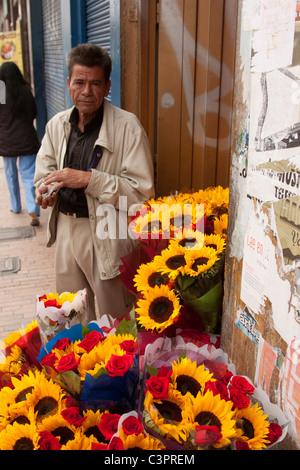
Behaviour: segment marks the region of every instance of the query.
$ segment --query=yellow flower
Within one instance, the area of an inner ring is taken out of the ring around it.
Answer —
[[[152,437],[148,434],[141,433],[137,435],[133,434],[127,436],[122,429],[119,430],[119,436],[123,442],[123,446],[124,450],[134,449],[135,450],[164,450],[165,448],[159,440]]]
[[[158,400],[154,399],[152,394],[148,391],[145,398],[144,403],[145,411],[144,409],[145,422],[146,424],[161,435],[167,438],[175,439],[177,442],[181,443],[186,441],[189,434],[190,427],[187,416],[184,412],[185,406],[187,400],[178,398],[171,387],[169,387],[167,400]]]
[[[84,435],[77,433],[74,439],[68,442],[60,448],[62,449],[60,450],[91,450],[92,440]]]
[[[100,410],[94,411],[90,409],[85,410],[87,411],[83,411],[83,415],[87,419],[82,423],[81,428],[83,434],[94,442],[99,443],[103,443],[105,442],[105,438],[102,434],[98,426],[101,420],[103,414]]]
[[[39,435],[37,431],[36,424],[25,424],[23,425],[16,422],[14,424],[6,426],[5,430],[0,432],[0,450],[38,450],[39,446]]]
[[[217,252],[213,249],[205,246],[199,250],[189,250],[186,255],[187,265],[185,272],[187,275],[194,277],[209,270],[216,262],[218,259]]]
[[[34,410],[37,414],[37,420],[41,420],[50,415],[50,414],[59,413],[65,406],[64,400],[65,396],[65,392],[63,390],[58,384],[54,383],[52,379],[42,378],[35,386],[31,394],[27,395],[26,397],[28,404],[34,408]]]
[[[169,278],[167,274],[164,274],[157,270],[157,265],[153,262],[149,262],[149,263],[141,265],[137,271],[137,273],[134,278],[135,286],[138,291],[141,292],[150,288],[154,288],[156,286],[167,285],[169,281]]]
[[[199,392],[203,393],[206,382],[212,378],[213,374],[206,370],[204,365],[197,366],[197,361],[192,362],[189,358],[183,358],[173,362],[172,365],[172,370],[171,381],[173,385],[175,390],[181,395],[191,394],[192,396],[196,397]]]
[[[234,412],[232,410],[232,402],[221,399],[220,395],[214,395],[210,390],[204,395],[198,394],[196,398],[192,398],[190,406],[187,411],[193,428],[195,430],[197,425],[204,426],[204,425],[217,426],[222,436],[219,442],[212,445],[216,448],[221,448],[231,443],[231,440],[237,436],[237,432],[235,426]]]
[[[182,237],[177,238],[175,237],[170,241],[170,245],[174,245],[179,246],[187,250],[191,250],[198,249],[202,248],[204,244],[204,234],[198,230],[186,229],[185,228],[182,234]]]
[[[24,362],[24,358],[22,355],[23,352],[21,348],[16,345],[11,348],[9,355],[0,363],[0,371],[4,374],[6,374],[7,378],[17,375],[18,375],[22,367]]]
[[[204,245],[207,247],[212,248],[216,251],[218,255],[222,253],[225,249],[226,245],[226,240],[219,234],[212,234],[210,235],[205,235],[204,240]]]
[[[247,443],[252,450],[260,450],[266,447],[266,444],[270,442],[266,439],[269,433],[269,422],[267,421],[268,415],[264,415],[262,408],[259,407],[257,402],[254,406],[249,405],[247,408],[241,409],[236,409],[234,415],[237,420],[239,429],[242,429],[243,433],[240,439],[247,442]]]
[[[226,238],[227,236],[228,217],[228,214],[224,214],[219,217],[221,218],[215,218],[214,221],[214,232]]]
[[[61,445],[65,445],[70,441],[74,439],[77,432],[77,428],[71,424],[58,413],[51,416],[45,417],[42,421],[38,422],[37,429],[38,427],[38,432],[47,431],[51,433],[55,437],[59,439]]]
[[[169,245],[169,247],[162,251],[160,255],[155,256],[154,261],[158,271],[162,272],[163,274],[167,274],[171,280],[175,280],[179,273],[184,274],[186,265],[187,264],[185,256],[188,250],[178,245]]]
[[[175,292],[171,290],[166,286],[156,286],[152,289],[144,292],[143,298],[138,299],[136,308],[137,320],[142,326],[148,330],[156,330],[161,332],[176,321],[180,314],[181,307],[179,299]]]

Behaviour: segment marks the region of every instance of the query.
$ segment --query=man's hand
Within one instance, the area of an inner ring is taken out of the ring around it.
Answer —
[[[45,209],[49,206],[53,206],[56,201],[58,196],[57,193],[59,189],[63,187],[72,188],[84,188],[88,186],[91,177],[91,173],[86,171],[76,170],[69,168],[63,168],[65,169],[55,171],[46,177],[40,187],[36,189],[36,203]],[[54,192],[50,195],[46,196],[53,187],[54,182],[55,184],[55,188]]]

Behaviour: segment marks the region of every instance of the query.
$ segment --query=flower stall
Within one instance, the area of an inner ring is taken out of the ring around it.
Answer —
[[[190,194],[182,194],[147,202],[138,214],[130,219],[129,226],[138,241],[137,251],[122,259],[121,273],[124,284],[136,297],[136,301],[120,320],[105,316],[85,326],[81,320],[86,304],[85,290],[75,293],[48,293],[37,297],[36,319],[23,330],[16,331],[5,339],[2,346],[3,358],[0,364],[0,450],[98,450],[111,451],[150,450],[154,452],[212,450],[259,450],[271,448],[285,438],[288,422],[280,408],[270,402],[266,394],[255,387],[248,378],[237,375],[234,366],[220,347],[224,261],[226,242],[228,191],[218,187]]]

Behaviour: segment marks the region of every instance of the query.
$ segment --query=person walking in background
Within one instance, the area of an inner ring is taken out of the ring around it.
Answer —
[[[40,208],[35,201],[35,188],[33,183],[35,171],[36,155],[39,149],[40,144],[34,124],[37,113],[35,100],[30,88],[17,65],[12,62],[5,62],[0,68],[0,80],[5,83],[6,93],[6,103],[0,105],[0,154],[3,158],[6,178],[10,196],[11,207],[11,211],[17,214],[22,210],[19,181],[19,172],[24,187],[25,201],[28,212],[31,218],[30,224],[34,226],[39,225]]]

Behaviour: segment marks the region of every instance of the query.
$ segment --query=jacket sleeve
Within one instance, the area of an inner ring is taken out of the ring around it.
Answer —
[[[109,204],[118,209],[119,196],[126,196],[128,205],[142,203],[148,199],[154,197],[154,187],[153,164],[149,143],[145,131],[141,128],[133,130],[127,128],[127,134],[123,140],[123,145],[115,151],[122,151],[120,170],[117,174],[112,174],[94,169],[93,168],[90,182],[86,189],[86,194],[98,199],[100,204]],[[106,158],[118,158],[113,153]]]
[[[41,143],[41,146],[37,155],[36,162],[36,167],[34,179],[34,186],[39,187],[46,176],[58,169],[56,157],[56,153],[54,148],[52,139],[51,134],[52,123],[50,120],[46,127],[46,131]]]

